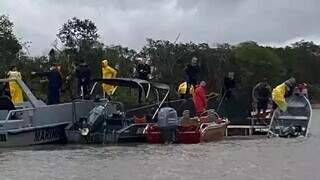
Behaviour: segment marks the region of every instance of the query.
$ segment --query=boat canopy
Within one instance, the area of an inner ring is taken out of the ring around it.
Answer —
[[[143,97],[147,98],[149,95],[149,91],[150,93],[151,86],[150,82],[149,82],[145,80],[130,78],[111,78],[109,79],[96,79],[90,80],[95,83],[94,84],[93,86],[90,94],[92,94],[97,84],[97,83],[101,83],[116,86],[123,87],[127,87],[137,89],[142,92]]]
[[[154,119],[156,114],[162,106],[164,102],[167,98],[169,94],[170,90],[170,88],[167,84],[156,82],[150,82],[146,80],[131,78],[112,78],[108,79],[93,79],[92,82],[94,82],[90,95],[91,93],[91,96],[98,82],[115,86],[126,87],[139,89],[145,99],[148,99],[151,90],[154,91],[157,96],[157,100],[158,108],[155,113],[153,117]],[[160,99],[160,95],[159,91],[165,91],[164,95],[165,96]]]
[[[151,82],[152,87],[153,87],[157,89],[165,90],[169,91],[170,89],[170,88],[167,84],[156,82]]]

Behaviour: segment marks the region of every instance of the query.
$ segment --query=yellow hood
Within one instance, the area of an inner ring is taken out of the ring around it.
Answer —
[[[108,60],[103,60],[102,63],[103,66],[106,67],[108,66]]]

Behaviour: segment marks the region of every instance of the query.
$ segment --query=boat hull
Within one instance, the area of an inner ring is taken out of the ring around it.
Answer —
[[[269,136],[288,137],[307,136],[309,131],[309,125],[312,118],[312,109],[311,105],[309,101],[305,96],[298,95],[294,95],[287,99],[288,105],[287,111],[283,112],[278,109],[273,114],[269,128],[268,135]]]
[[[203,142],[209,142],[221,140],[224,138],[226,129],[228,124],[228,122],[224,122],[219,124],[215,123],[202,123],[200,127],[198,126],[194,126],[192,125],[187,127],[187,126],[183,127],[181,126],[177,127],[175,144],[176,143],[187,144],[195,144]],[[155,124],[149,124],[146,128],[144,132],[145,136],[146,136],[147,142],[152,144],[163,143],[161,129]]]
[[[143,133],[144,130],[147,125],[146,123],[140,123],[138,124],[132,124],[121,129],[117,131],[111,132],[97,132],[86,135],[88,136],[83,136],[80,132],[79,130],[71,130],[67,129],[65,130],[66,134],[67,141],[68,143],[81,144],[98,144],[119,143],[131,143],[142,142],[146,142],[146,138],[144,134]]]
[[[11,147],[26,146],[42,144],[55,143],[61,143],[65,142],[66,138],[64,130],[68,123],[61,123],[56,125],[44,126],[40,127],[24,128],[17,130],[12,130],[4,131],[0,132],[0,147]]]
[[[224,138],[226,129],[228,124],[227,122],[225,123],[218,124],[206,123],[202,124],[200,128],[201,134],[201,141],[204,142],[208,142],[222,140]]]

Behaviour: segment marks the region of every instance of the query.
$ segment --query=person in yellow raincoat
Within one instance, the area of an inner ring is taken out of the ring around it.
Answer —
[[[286,101],[285,99],[286,93],[287,93],[292,90],[293,90],[295,82],[296,82],[294,78],[290,78],[290,79],[279,85],[275,88],[273,89],[272,94],[272,99],[274,103],[274,110],[277,106],[282,111],[286,111],[288,106]]]
[[[14,81],[10,81],[9,83],[11,98],[14,104],[18,104],[23,102],[23,94],[21,89],[19,85]],[[18,71],[16,66],[13,66],[7,74],[8,75],[8,79],[22,79],[21,73]]]
[[[102,78],[105,79],[112,78],[116,78],[117,72],[115,69],[110,66],[109,67],[108,60],[103,60],[101,65],[102,67]],[[116,88],[116,87],[111,85],[103,84],[102,86],[104,95],[108,95],[109,96],[113,94]]]
[[[179,94],[181,99],[187,98],[186,94],[187,88],[187,82],[183,82],[179,85],[178,90],[178,94]],[[194,93],[194,89],[193,85],[191,85],[189,90],[189,94],[192,96]]]

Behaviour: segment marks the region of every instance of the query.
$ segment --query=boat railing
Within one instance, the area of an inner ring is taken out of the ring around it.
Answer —
[[[20,114],[18,113],[32,112],[32,114],[29,114],[28,119],[30,121],[32,116],[33,116],[35,109],[36,108],[24,108],[26,109],[22,109],[10,110],[6,117],[7,118],[3,121],[5,125],[7,123],[12,119],[12,117],[15,115]],[[24,122],[27,120],[25,119],[20,119]],[[32,122],[30,122],[31,124],[32,126]]]

